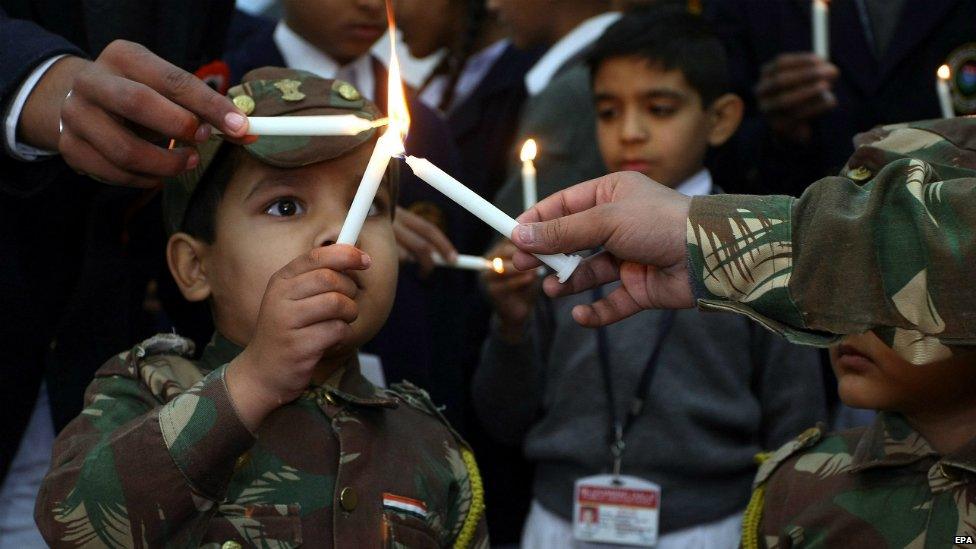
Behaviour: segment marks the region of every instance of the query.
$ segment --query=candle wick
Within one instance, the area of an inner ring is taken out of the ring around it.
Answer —
[[[389,123],[389,119],[388,117],[384,117],[373,121],[370,123],[371,127],[376,128],[388,125]]]

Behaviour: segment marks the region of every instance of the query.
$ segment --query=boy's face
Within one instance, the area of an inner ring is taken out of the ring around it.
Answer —
[[[265,290],[272,275],[294,259],[316,247],[335,243],[373,147],[368,142],[340,158],[295,169],[273,168],[246,155],[229,182],[217,210],[215,222],[215,240],[208,248],[201,261],[209,283],[217,329],[233,341],[245,345],[251,341]],[[397,254],[391,219],[392,204],[389,186],[385,183],[380,188],[359,238],[358,247],[371,256],[372,264],[367,270],[347,272],[359,289],[355,299],[360,315],[352,324],[354,336],[349,343],[357,347],[371,339],[384,323],[393,303],[398,269]]]
[[[384,0],[285,0],[283,4],[287,23],[294,31],[341,64],[346,64],[366,54],[387,29],[385,6]]]
[[[863,334],[845,336],[841,344],[830,348],[831,363],[838,380],[838,389],[841,400],[851,407],[901,412],[907,415],[922,413],[939,413],[961,407],[972,407],[976,393],[976,376],[972,375],[976,363],[976,354],[966,353],[925,365],[913,365],[899,356],[871,331]]]
[[[551,18],[551,10],[559,8],[559,3],[552,0],[487,0],[489,9],[496,13],[500,24],[504,27],[515,46],[521,48],[550,45],[552,39]]]
[[[712,136],[712,121],[709,111],[703,107],[700,96],[688,83],[680,70],[665,71],[640,57],[612,57],[600,64],[593,78],[593,87],[597,121],[597,137],[604,161],[611,171],[636,171],[672,188],[700,170]]]
[[[403,39],[411,54],[418,58],[424,58],[454,43],[456,36],[462,31],[465,15],[463,2],[456,0],[393,0],[396,11],[397,25],[402,32]]]

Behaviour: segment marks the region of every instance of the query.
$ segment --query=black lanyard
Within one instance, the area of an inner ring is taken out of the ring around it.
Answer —
[[[665,310],[662,316],[653,349],[637,385],[637,389],[624,418],[621,418],[618,412],[612,388],[612,375],[610,363],[608,337],[604,327],[597,328],[597,349],[609,411],[609,425],[608,440],[613,461],[613,476],[619,476],[622,456],[625,449],[624,437],[636,418],[641,414],[646,396],[657,368],[664,341],[674,322],[675,310]],[[602,286],[593,289],[593,301],[603,298]]]

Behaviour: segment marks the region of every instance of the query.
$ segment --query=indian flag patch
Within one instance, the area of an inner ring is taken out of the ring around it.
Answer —
[[[428,513],[426,505],[423,501],[413,499],[388,493],[383,493],[383,508],[409,514],[417,517],[421,519],[426,519]]]

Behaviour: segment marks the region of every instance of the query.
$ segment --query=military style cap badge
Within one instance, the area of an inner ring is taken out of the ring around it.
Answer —
[[[976,113],[976,42],[972,42],[962,45],[951,52],[946,62],[950,69],[952,77],[950,83],[954,107],[957,113],[964,114],[971,114]]]
[[[356,101],[360,99],[361,95],[357,89],[351,84],[347,82],[339,80],[335,80],[333,87],[339,95],[339,96],[348,101]]]
[[[281,91],[283,100],[288,101],[300,101],[305,99],[306,95],[298,90],[302,83],[301,81],[290,79],[285,79],[274,82],[274,87]]]

